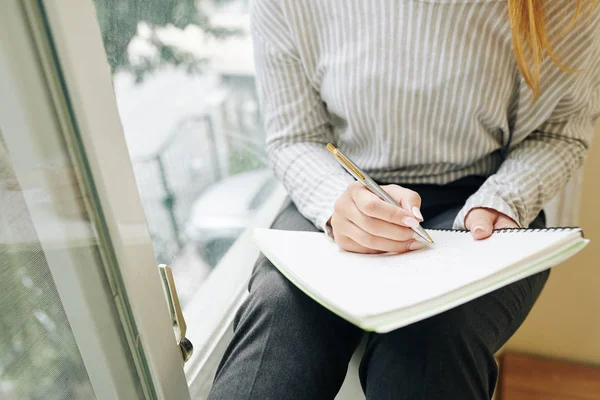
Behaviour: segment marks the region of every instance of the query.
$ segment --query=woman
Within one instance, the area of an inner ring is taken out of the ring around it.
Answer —
[[[421,247],[407,227],[421,219],[423,227],[468,228],[476,239],[487,239],[495,228],[543,226],[542,206],[566,183],[571,173],[582,164],[600,106],[600,51],[599,14],[589,2],[526,0],[308,0],[253,0],[251,13],[259,94],[266,127],[268,152],[273,167],[293,201],[274,222],[275,229],[326,230],[343,249],[360,253],[416,251]],[[351,355],[365,334],[367,343],[360,369],[361,383],[368,399],[488,399],[493,395],[498,371],[493,355],[521,325],[543,287],[549,272],[539,273],[439,315],[386,334],[365,333],[316,304],[284,279],[267,259],[258,260],[249,286],[250,296],[236,315],[234,337],[219,367],[209,399],[333,399],[343,381]],[[324,147],[329,142],[337,145],[403,205],[397,210],[363,188],[339,167]]]

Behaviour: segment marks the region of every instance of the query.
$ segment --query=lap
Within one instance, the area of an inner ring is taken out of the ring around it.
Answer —
[[[549,269],[503,287],[497,290],[452,309],[417,323],[411,328],[423,332],[427,331],[430,335],[450,338],[460,335],[467,334],[481,338],[490,351],[495,352],[507,341],[521,324],[529,312],[540,293],[549,275]],[[428,229],[451,229],[455,218],[461,208],[454,208],[445,211],[424,222],[423,226]],[[543,212],[530,224],[531,228],[543,228],[545,224],[545,217]]]
[[[427,338],[429,344],[436,348],[436,344],[443,346],[449,342],[466,339],[475,340],[493,355],[511,337],[523,322],[541,292],[549,274],[547,270],[529,277],[521,280],[447,311],[403,328],[384,334],[371,333],[369,339],[385,337],[393,341],[394,345],[411,346],[411,342]]]
[[[271,295],[279,297],[284,296],[286,292],[291,296],[306,296],[292,285],[274,266],[261,252],[255,266],[249,284],[249,290],[251,294],[259,292],[261,296],[267,296]],[[271,226],[272,229],[319,232],[319,230],[309,221],[300,214],[295,206],[292,202],[288,202],[282,209]]]
[[[238,311],[234,323],[235,334],[220,363],[210,399],[249,398],[332,399],[344,380],[348,363],[364,332],[321,306],[298,289],[281,274],[268,259],[261,255],[255,266],[249,285],[250,295]],[[441,314],[386,334],[369,333],[367,349],[361,365],[361,380],[368,398],[399,398],[400,393],[406,398],[459,398],[487,399],[493,391],[497,372],[493,354],[514,332],[523,321],[544,285],[549,272],[544,272],[512,284]],[[418,187],[419,191],[427,192],[422,210],[427,217],[424,228],[450,229],[465,195],[461,188],[459,196],[438,196],[447,189],[438,187]],[[292,203],[288,202],[271,227],[284,230],[317,231],[313,224],[304,218]],[[540,218],[531,226],[540,228],[544,220]],[[444,203],[437,204],[437,198],[445,198]]]
[[[276,325],[283,329],[309,331],[314,335],[318,334],[320,326],[326,326],[331,329],[322,330],[325,335],[336,335],[333,331],[337,329],[352,335],[358,335],[361,331],[356,327],[323,307],[305,294],[282,275],[277,269],[262,253],[255,265],[248,287],[250,296],[236,317],[235,327],[248,309],[260,308],[262,313],[268,314],[275,319]],[[316,227],[302,216],[297,210],[293,203],[288,203],[276,218],[272,225],[273,229],[304,231],[319,231]]]
[[[497,368],[493,355],[512,335],[523,322],[541,291],[548,276],[546,271],[509,285],[438,315],[385,334],[367,333],[367,346],[360,368],[361,382],[368,398],[398,398],[394,395],[401,392],[409,398],[439,398],[440,393],[447,393],[446,399],[460,392],[465,399],[489,398],[494,389],[497,376]],[[312,300],[284,277],[262,254],[255,266],[249,285],[250,295],[238,312],[234,323],[235,335],[226,360],[245,359],[255,360],[258,377],[251,386],[255,392],[274,390],[269,384],[275,376],[289,391],[299,382],[312,382],[297,390],[304,399],[309,391],[311,398],[333,398],[343,380],[349,360],[365,333]],[[291,202],[279,214],[272,227],[284,230],[317,231],[315,227],[300,214]],[[430,216],[423,225],[427,228],[450,229],[459,207]],[[541,216],[531,227],[539,227],[544,224]],[[289,357],[293,357],[294,363],[285,362]],[[424,385],[425,375],[429,383]]]
[[[463,334],[479,337],[490,351],[495,352],[516,330],[526,317],[542,289],[550,272],[544,271],[502,288],[443,313],[386,335],[391,339],[395,336],[404,336],[412,331],[429,332],[430,336],[442,336],[447,339]],[[251,296],[270,307],[278,307],[282,315],[292,315],[310,320],[328,318],[335,321],[339,318],[312,300],[287,280],[272,264],[268,259],[261,255],[256,264],[249,286]],[[272,226],[276,229],[304,231],[319,231],[316,227],[300,214],[294,204],[290,202],[277,217]],[[430,218],[423,223],[424,227],[430,229],[451,229],[454,219],[461,208],[452,208]],[[545,219],[542,214],[530,225],[536,228],[543,227]]]

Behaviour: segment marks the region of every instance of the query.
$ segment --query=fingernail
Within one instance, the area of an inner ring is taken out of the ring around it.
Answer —
[[[419,226],[419,223],[415,218],[411,217],[405,217],[403,221],[403,223],[407,226],[411,228],[415,228]]]
[[[485,232],[484,228],[480,226],[477,226],[473,229],[473,233],[485,233]]]
[[[410,251],[418,250],[424,248],[425,246],[426,245],[419,241],[414,241],[410,243],[408,247]]]
[[[415,206],[413,206],[412,209],[412,211],[416,218],[421,220],[422,222],[424,218],[421,213],[419,208]]]

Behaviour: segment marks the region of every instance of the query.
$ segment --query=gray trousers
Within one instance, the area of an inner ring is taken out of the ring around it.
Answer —
[[[262,400],[333,399],[342,385],[351,356],[363,337],[367,336],[366,350],[359,369],[360,380],[367,399],[443,399],[447,400],[490,399],[496,385],[498,369],[493,355],[514,333],[524,320],[542,290],[550,272],[545,271],[512,284],[438,315],[385,334],[367,333],[337,316],[313,301],[288,281],[265,257],[261,256],[256,264],[249,286],[249,296],[237,313],[234,323],[234,336],[220,363],[209,398],[213,400],[258,399]],[[466,199],[484,181],[479,178],[469,178],[447,186],[413,185],[413,189],[420,193],[423,200],[424,228],[451,228],[455,216]],[[292,203],[279,214],[272,227],[279,229],[315,231],[315,227],[301,215]],[[541,214],[531,226],[540,228],[545,224]]]

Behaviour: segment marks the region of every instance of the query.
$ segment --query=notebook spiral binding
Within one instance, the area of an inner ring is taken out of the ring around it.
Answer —
[[[494,230],[494,233],[502,233],[525,232],[561,232],[563,231],[579,229],[578,227],[550,227],[546,228],[507,228]],[[429,231],[440,231],[453,232],[468,233],[468,230],[445,229],[437,228],[433,228],[431,229],[426,229]]]

